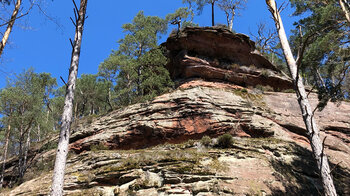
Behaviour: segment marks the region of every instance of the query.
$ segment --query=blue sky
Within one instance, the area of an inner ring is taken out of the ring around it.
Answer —
[[[60,75],[66,80],[70,63],[71,47],[68,39],[74,37],[74,27],[71,23],[69,17],[73,16],[73,3],[69,0],[47,0],[43,6],[44,10],[58,22],[59,26],[45,17],[36,9],[31,12],[29,16],[17,22],[10,36],[10,43],[6,46],[1,60],[0,69],[0,89],[6,85],[6,77],[12,77],[14,73],[19,73],[32,66],[36,72],[47,72],[52,74],[57,80],[59,86],[64,85],[59,79]],[[121,26],[132,21],[133,17],[142,9],[146,15],[164,17],[178,8],[184,6],[180,0],[131,0],[127,1],[113,0],[105,0],[101,1],[93,0],[88,0],[87,18],[85,25],[79,69],[79,75],[89,73],[93,74],[97,73],[98,67],[101,62],[108,57],[112,49],[118,49],[117,41],[124,36]],[[249,0],[246,9],[241,11],[241,15],[235,19],[233,28],[237,32],[249,35],[250,32],[256,33],[256,27],[259,22],[266,22],[270,27],[274,27],[264,0]],[[210,26],[211,22],[211,10],[208,5],[201,15],[195,17],[194,22],[202,26]],[[295,19],[290,16],[292,9],[288,8],[282,14],[287,31],[294,27],[292,25]],[[216,23],[226,24],[225,16],[223,12],[217,8],[216,10]],[[162,41],[165,41],[167,35],[164,35]],[[169,27],[169,31],[175,26]]]

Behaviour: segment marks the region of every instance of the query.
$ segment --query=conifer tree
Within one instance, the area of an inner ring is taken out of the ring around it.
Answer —
[[[344,87],[346,78],[349,74],[349,64],[350,49],[348,44],[350,37],[350,26],[337,0],[322,1],[306,0],[292,0],[291,5],[296,8],[294,15],[301,16],[306,13],[308,13],[307,17],[303,17],[295,24],[298,28],[294,30],[294,34],[291,39],[295,52],[303,50],[303,57],[300,63],[300,73],[308,78],[307,82],[318,90],[320,103],[317,108],[321,109],[325,107],[328,101],[334,101],[341,100],[349,93]]]
[[[161,93],[166,89],[172,86],[168,71],[165,69],[166,59],[163,54],[164,52],[157,42],[160,35],[165,33],[167,29],[167,21],[155,16],[145,16],[141,10],[134,18],[132,23],[124,24],[122,27],[127,34],[123,39],[119,40],[119,50],[113,51],[109,58],[102,63],[99,68],[99,74],[107,80],[115,83],[114,91],[115,93],[113,100],[119,104],[116,105],[126,105],[146,100]]]
[[[178,9],[173,13],[169,14],[166,16],[166,21],[173,25],[177,25],[178,28],[177,29],[178,31],[185,26],[188,26],[192,24],[192,21],[187,21],[186,19],[192,14],[191,9],[190,11],[187,7],[183,7]]]
[[[27,169],[28,153],[29,148],[32,141],[38,141],[42,135],[48,132],[46,125],[51,123],[42,118],[49,111],[48,104],[53,88],[56,84],[56,80],[46,73],[37,74],[31,69],[29,69],[15,77],[15,79],[8,81],[7,87],[0,92],[0,112],[3,116],[1,120],[7,129],[6,131],[4,154],[4,161],[7,156],[7,150],[9,149],[10,137],[14,140],[16,140],[13,145],[18,147],[18,177],[17,181],[22,179]],[[5,166],[3,161],[2,172],[4,172]],[[36,132],[36,138],[33,138],[33,132]],[[2,174],[1,184],[3,180],[3,176]]]

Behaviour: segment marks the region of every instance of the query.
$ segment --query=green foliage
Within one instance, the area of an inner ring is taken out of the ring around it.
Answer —
[[[282,91],[284,93],[295,93],[295,90],[293,89],[287,89]]]
[[[46,73],[36,74],[31,68],[18,75],[13,79],[8,81],[7,87],[1,90],[0,95],[0,113],[3,115],[1,120],[4,125],[11,125],[12,130],[18,130],[19,134],[19,137],[28,130],[34,127],[40,127],[40,133],[39,137],[45,135],[48,131],[52,130],[53,120],[50,116],[51,108],[51,97],[53,93],[53,89],[56,84],[56,80]],[[23,134],[21,139],[24,139]]]
[[[217,145],[218,146],[222,148],[228,148],[232,146],[233,142],[233,138],[231,134],[226,133],[226,134],[223,135],[218,138]]]
[[[168,14],[166,17],[166,21],[173,25],[177,25],[178,27],[178,31],[182,28],[186,27],[187,26],[193,26],[192,20],[188,21],[187,19],[190,15],[193,16],[193,12],[186,7],[184,7],[177,9],[174,13]]]
[[[227,163],[225,162],[221,162],[216,158],[215,158],[208,164],[210,165],[208,165],[210,169],[215,171],[216,173],[219,172],[227,172],[227,171],[229,168]]]
[[[348,88],[342,88],[346,83],[346,78],[349,74],[349,61],[350,51],[348,42],[349,38],[350,25],[346,23],[345,16],[341,9],[339,2],[334,0],[326,1],[300,0],[291,0],[291,4],[295,9],[294,15],[303,16],[295,25],[299,27],[293,32],[294,34],[291,38],[295,53],[303,46],[305,46],[305,51],[301,65],[301,73],[309,84],[317,87],[319,94],[319,98],[320,102],[319,107],[320,109],[324,108],[328,101],[334,101],[341,100],[349,94]]]
[[[92,145],[90,146],[90,150],[95,152],[98,151],[105,150],[109,150],[108,146],[103,145],[105,144],[99,143],[96,145]]]
[[[273,92],[274,90],[271,86],[267,85],[266,86],[262,85],[256,85],[255,88],[262,91],[263,92]]]
[[[53,149],[57,149],[58,144],[57,141],[53,141],[49,142],[43,145],[40,150],[42,152],[48,151]]]
[[[135,17],[132,23],[124,24],[122,27],[126,33],[125,37],[119,41],[119,50],[113,51],[109,58],[102,63],[99,68],[99,75],[106,80],[111,82],[114,86],[111,91],[111,99],[115,105],[127,105],[148,100],[166,91],[173,86],[173,85],[168,72],[165,67],[167,59],[164,55],[164,50],[156,44],[160,35],[165,33],[167,29],[167,21],[158,17],[152,16],[145,16],[141,10]]]
[[[102,114],[112,109],[111,100],[110,101],[109,91],[111,87],[111,82],[105,79],[98,79],[97,75],[87,74],[82,74],[82,76],[78,79],[76,83],[75,100],[75,117],[81,117],[89,115],[98,114]]]
[[[201,144],[206,147],[210,146],[210,145],[212,141],[212,139],[208,136],[203,136],[201,140],[200,141]]]
[[[53,93],[53,89],[56,84],[56,80],[49,75],[51,74],[43,73],[37,74],[31,69],[29,69],[11,79],[8,79],[8,84],[0,93],[0,110],[2,126],[6,127],[9,134],[9,138],[4,138],[2,142],[7,141],[9,142],[8,150],[9,156],[14,155],[18,156],[18,179],[13,179],[17,181],[21,181],[25,174],[27,167],[27,163],[24,158],[29,150],[30,143],[34,141],[39,141],[51,132],[54,122],[50,114],[52,113],[50,96],[51,97]]]

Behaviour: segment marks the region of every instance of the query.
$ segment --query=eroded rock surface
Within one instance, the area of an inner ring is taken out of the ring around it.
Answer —
[[[150,103],[137,104],[111,113],[98,119],[92,123],[87,125],[82,125],[75,130],[71,138],[71,149],[77,152],[81,152],[85,150],[89,150],[92,145],[96,145],[101,143],[111,149],[135,149],[144,148],[167,142],[172,143],[177,143],[185,141],[189,139],[198,139],[205,135],[215,137],[224,133],[228,132],[235,136],[248,137],[265,137],[274,135],[274,130],[270,128],[272,125],[279,126],[263,116],[259,123],[255,123],[254,116],[263,113],[265,109],[263,104],[261,95],[254,95],[240,89],[230,88],[211,88],[199,85],[185,89],[181,87],[173,92],[158,97]],[[202,81],[202,83],[210,83]]]
[[[291,93],[271,92],[265,93],[252,89],[246,89],[245,86],[268,85],[277,90],[290,89],[291,81],[264,58],[255,53],[254,43],[246,36],[241,34],[234,34],[227,30],[219,28],[188,28],[182,32],[169,38],[166,44],[171,60],[168,66],[174,80],[181,80],[176,90],[160,96],[149,102],[132,105],[96,118],[90,117],[83,119],[74,126],[72,131],[64,191],[65,195],[187,195],[203,196],[216,195],[319,195],[322,189],[311,151],[295,94]],[[350,102],[343,102],[339,105],[330,102],[323,111],[314,113],[321,130],[321,135],[325,142],[325,152],[329,157],[338,195],[350,195]],[[58,141],[55,137],[39,148],[32,149],[28,157],[32,162],[22,184],[11,189],[3,190],[0,195],[47,195],[51,186],[52,170],[55,150],[50,145]],[[231,148],[221,149],[212,145],[218,136],[228,132],[235,137]],[[15,177],[17,159],[14,157],[7,161],[5,180]],[[203,146],[198,139],[207,136],[213,138],[208,148]],[[317,96],[311,93],[310,102],[314,107],[317,103]]]
[[[68,161],[65,189],[66,195],[91,195],[95,194],[110,195],[254,195],[298,195],[302,194],[317,195],[322,189],[302,123],[294,94],[280,93],[255,94],[252,90],[246,90],[231,84],[208,82],[201,80],[196,80],[185,83],[173,92],[163,95],[148,103],[138,104],[124,108],[93,120],[91,123],[79,124],[71,138],[71,154]],[[336,119],[330,111],[336,109],[340,112],[350,107],[350,103],[342,103],[340,109],[331,102],[325,110],[331,113],[319,113],[317,118],[320,123],[323,137],[327,136],[325,150],[330,159],[339,195],[349,195],[350,188],[347,182],[350,177],[350,157],[348,124],[345,120],[348,114],[338,113]],[[48,193],[51,181],[51,172],[44,172],[39,176],[4,194],[9,195],[38,195]],[[196,141],[185,142],[189,139],[199,139],[206,134],[215,137],[229,131],[235,137],[233,146],[228,149],[206,148]],[[46,155],[42,161],[47,162],[50,156]],[[335,125],[337,129],[329,130],[330,125]],[[289,100],[288,105],[280,100]],[[124,149],[141,149],[139,150],[122,150]],[[51,158],[55,154],[51,152]]]
[[[276,90],[284,90],[292,88],[292,81],[266,59],[255,51],[255,43],[249,39],[246,35],[233,33],[227,29],[216,27],[187,27],[182,31],[169,37],[164,45],[168,49],[171,62],[167,66],[173,79],[181,79],[194,77],[198,77],[209,80],[218,80],[230,82],[243,86],[255,86],[257,85],[270,86]]]

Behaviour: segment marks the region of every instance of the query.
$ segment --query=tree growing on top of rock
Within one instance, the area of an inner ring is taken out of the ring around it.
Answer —
[[[239,14],[238,11],[244,9],[246,5],[247,1],[248,0],[220,0],[218,4],[219,8],[225,12],[227,23],[228,26],[231,31],[233,30],[233,22],[236,15]]]
[[[163,92],[173,85],[168,72],[165,67],[167,60],[163,54],[164,52],[157,42],[159,37],[167,31],[167,21],[155,16],[145,16],[142,10],[134,17],[132,23],[123,24],[122,27],[127,34],[123,39],[119,40],[119,49],[113,52],[99,67],[99,75],[108,80],[114,82],[114,92],[113,101],[117,103],[117,105],[127,105],[141,101],[147,100]]]
[[[185,4],[188,4],[188,6],[190,10],[196,9],[199,15],[203,10],[203,9],[206,5],[210,5],[211,7],[211,22],[212,26],[215,26],[215,5],[218,4],[219,8],[224,11],[227,19],[227,25],[229,26],[230,30],[232,30],[234,17],[238,14],[238,10],[244,9],[247,2],[247,0],[185,0],[181,1]]]
[[[185,7],[177,9],[174,13],[172,13],[167,15],[166,17],[166,21],[173,25],[177,25],[177,30],[180,31],[180,29],[185,27],[188,26],[193,26],[193,25],[192,21],[187,21],[187,19],[190,15],[193,16],[193,12],[186,7]]]
[[[214,14],[215,3],[220,0],[183,0],[182,2],[189,5],[190,11],[193,8],[195,8],[200,14],[203,10],[204,6],[209,5],[211,6],[211,18],[212,26],[215,26],[215,21],[214,17],[215,13]]]

